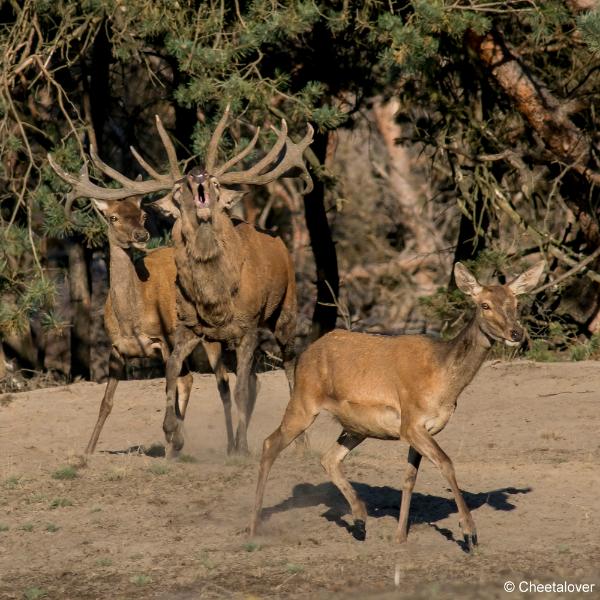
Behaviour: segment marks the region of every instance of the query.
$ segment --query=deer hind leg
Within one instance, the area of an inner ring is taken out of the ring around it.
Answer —
[[[364,541],[366,538],[366,527],[367,511],[364,502],[360,500],[356,492],[344,474],[341,464],[350,451],[364,441],[365,436],[352,433],[344,430],[337,440],[327,451],[321,458],[321,464],[330,477],[332,481],[341,492],[348,502],[351,508],[354,521],[353,535],[357,540]]]
[[[231,406],[231,395],[229,383],[229,377],[222,359],[222,347],[220,343],[216,342],[215,343],[203,342],[203,346],[207,355],[211,367],[216,376],[218,389],[220,395],[224,410],[227,439],[227,453],[230,454],[234,451],[234,441]]]
[[[406,437],[410,444],[417,452],[426,457],[438,468],[450,485],[456,502],[460,518],[460,526],[469,551],[473,552],[478,542],[474,521],[458,486],[452,461],[445,453],[429,433],[424,428],[408,430]]]
[[[167,457],[176,456],[183,446],[184,441],[183,434],[183,420],[178,401],[178,383],[184,362],[201,340],[193,332],[184,327],[179,327],[176,332],[174,348],[166,364],[166,388],[167,398],[165,415],[163,423],[163,429],[167,443]],[[191,378],[189,382],[191,390]]]
[[[238,411],[238,423],[235,441],[235,451],[242,454],[248,454],[247,429],[255,405],[256,395],[255,352],[257,344],[257,335],[255,331],[245,335],[240,342],[236,350],[237,364],[235,395],[235,400]]]
[[[318,413],[309,412],[292,398],[287,408],[280,426],[264,441],[257,484],[254,510],[250,527],[250,536],[255,535],[259,525],[263,502],[264,492],[271,467],[280,453],[284,449],[310,426],[314,421]]]
[[[92,454],[95,449],[104,424],[112,409],[114,396],[119,380],[123,379],[124,373],[124,359],[114,347],[111,351],[109,359],[109,377],[107,385],[100,407],[98,418],[85,452],[87,454]]]
[[[411,446],[408,453],[407,462],[403,485],[399,518],[396,536],[396,542],[401,543],[406,542],[408,531],[408,519],[412,494],[415,485],[419,467],[421,461],[422,455]]]

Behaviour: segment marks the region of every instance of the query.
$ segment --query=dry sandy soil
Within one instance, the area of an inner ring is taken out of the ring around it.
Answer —
[[[247,527],[253,498],[258,452],[263,439],[279,422],[288,397],[282,372],[261,374],[258,401],[250,432],[252,458],[228,458],[224,452],[224,422],[214,380],[209,376],[196,376],[187,421],[184,461],[173,462],[134,453],[109,453],[162,440],[163,380],[124,382],[118,388],[115,408],[100,439],[99,452],[84,465],[78,457],[92,429],[104,386],[86,383],[0,397],[0,598],[121,599],[191,600],[198,598],[479,598],[520,597],[503,591],[504,581],[594,582],[593,594],[549,594],[550,598],[600,597],[600,434],[600,363],[541,364],[518,362],[486,364],[459,401],[457,412],[438,440],[455,462],[458,478],[479,530],[480,550],[476,557],[464,553],[455,504],[444,480],[432,465],[423,463],[413,498],[409,544],[399,548],[392,541],[397,517],[406,444],[368,440],[346,460],[346,471],[370,510],[366,542],[355,541],[349,530],[351,519],[345,502],[321,469],[317,456],[337,437],[340,427],[325,415],[310,429],[312,451],[304,458],[290,447],[275,464],[265,497],[265,521],[260,539],[248,540]]]

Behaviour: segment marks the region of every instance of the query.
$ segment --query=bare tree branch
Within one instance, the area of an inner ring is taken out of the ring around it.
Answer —
[[[570,110],[567,103],[559,100],[540,82],[535,79],[525,68],[514,51],[508,48],[499,32],[494,31],[482,36],[470,30],[467,35],[467,42],[485,66],[489,68],[492,77],[514,102],[516,108],[540,137],[548,149],[559,159],[567,163],[591,183],[600,183],[600,174],[590,169],[591,157],[591,144],[588,136],[574,124],[569,117]]]

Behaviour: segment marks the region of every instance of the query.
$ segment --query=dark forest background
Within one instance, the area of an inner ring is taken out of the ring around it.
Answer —
[[[231,129],[224,154],[243,143],[252,127],[287,119],[294,139],[303,135],[307,120],[316,127],[315,141],[306,155],[316,186],[305,198],[291,178],[249,192],[238,209],[239,216],[282,235],[294,255],[299,286],[301,344],[337,326],[382,333],[427,332],[449,335],[462,321],[466,304],[450,277],[454,261],[463,260],[482,278],[508,278],[542,256],[548,264],[545,280],[525,303],[524,315],[532,337],[521,351],[536,359],[594,357],[599,348],[600,306],[599,152],[600,8],[594,0],[534,1],[446,0],[382,1],[168,0],[5,0],[0,10],[0,376],[5,391],[82,377],[100,381],[106,374],[108,347],[101,316],[108,283],[105,224],[87,200],[77,203],[72,220],[63,213],[67,187],[48,166],[49,151],[69,172],[79,171],[94,144],[103,160],[131,178],[140,171],[128,148],[132,144],[156,164],[165,161],[153,122],[158,113],[177,144],[179,158],[191,165],[201,160],[212,130],[228,101],[239,120]],[[151,212],[152,245],[169,244],[168,229]]]

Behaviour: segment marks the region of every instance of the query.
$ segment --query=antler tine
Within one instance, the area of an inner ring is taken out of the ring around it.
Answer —
[[[230,109],[230,104],[228,103],[222,116],[210,140],[207,155],[205,168],[208,173],[213,173],[216,162],[218,151],[218,145],[226,126],[229,117]]]
[[[259,174],[263,169],[273,163],[278,157],[286,142],[288,129],[286,120],[282,118],[282,127],[280,132],[272,125],[271,129],[276,132],[278,136],[275,143],[271,149],[261,160],[245,172],[249,175]]]
[[[118,171],[102,161],[98,155],[95,148],[92,144],[90,147],[90,156],[93,163],[99,170],[125,187],[130,187],[138,183],[130,179],[123,175]]]
[[[78,197],[76,193],[74,193],[73,189],[66,195],[66,201],[64,211],[68,219],[72,219],[71,218],[72,205],[74,201]],[[80,177],[85,179],[89,179],[88,173],[88,169],[87,162],[84,163],[80,171]],[[49,161],[53,169],[57,170],[58,166],[53,160],[50,154],[48,154]]]
[[[303,159],[303,155],[308,146],[312,143],[314,134],[314,128],[307,122],[307,131],[305,135],[299,143],[294,145],[288,137],[288,146],[291,144],[295,146],[292,150],[298,155],[294,159],[296,162],[296,166],[300,168],[301,172],[299,176],[304,181],[305,185],[301,193],[303,195],[310,193],[313,189],[314,186],[312,178],[307,169],[305,161]]]
[[[231,159],[217,169],[214,174],[217,177],[227,172],[227,170],[234,166],[242,160],[252,151],[256,144],[259,136],[260,131],[260,127],[257,127],[255,134],[252,139],[245,148]]]
[[[167,183],[171,183],[170,176],[161,174],[154,169],[137,151],[134,146],[130,146],[130,150],[133,155],[142,168],[154,179],[159,180],[163,180]]]
[[[159,116],[156,114],[156,126],[168,158],[172,180],[171,184],[182,177],[182,174],[178,164],[176,151],[172,141],[169,135],[165,129]]]
[[[86,162],[82,168],[79,177],[70,174],[62,169],[55,161],[51,154],[48,154],[49,164],[59,177],[71,185],[73,189],[69,192],[67,200],[69,209],[74,199],[81,197],[89,197],[108,200],[121,199],[125,197],[133,195],[132,191],[125,194],[123,188],[106,188],[95,185],[89,179],[89,174]]]
[[[63,170],[55,161],[49,153],[48,158],[50,165],[60,178],[71,185],[73,189],[69,193],[70,205],[75,198],[86,197],[104,200],[119,200],[136,195],[144,195],[170,188],[172,184],[165,179],[161,180],[134,181],[125,177],[95,157],[95,164],[106,174],[112,177],[124,186],[120,188],[108,188],[99,186],[91,182],[86,164],[78,177],[70,174]]]
[[[286,137],[287,125],[284,120],[282,124],[282,130],[274,147],[262,160],[247,171],[225,173],[218,178],[222,186],[241,184],[263,185],[269,183],[282,176],[287,172],[294,168],[300,169],[302,178],[305,183],[304,194],[309,193],[313,187],[312,180],[307,170],[303,157],[304,151],[312,143],[314,131],[311,125],[307,123],[307,132],[302,140],[296,144],[290,138]],[[285,143],[285,150],[282,159],[273,169],[261,174],[262,169],[276,160]]]
[[[99,157],[94,146],[89,149],[92,162],[100,171],[120,184],[122,188],[108,188],[97,185],[90,181],[87,162],[83,167],[79,176],[75,176],[65,171],[57,164],[52,156],[48,154],[49,164],[61,179],[71,185],[72,189],[68,194],[64,210],[69,214],[74,200],[81,197],[87,197],[102,200],[118,200],[137,195],[143,195],[170,189],[177,179],[181,178],[182,174],[178,166],[175,148],[160,119],[157,114],[156,123],[159,134],[168,157],[170,168],[170,174],[160,174],[131,146],[131,150],[134,156],[143,169],[149,174],[152,179],[144,181],[132,180],[122,174],[102,161]]]

